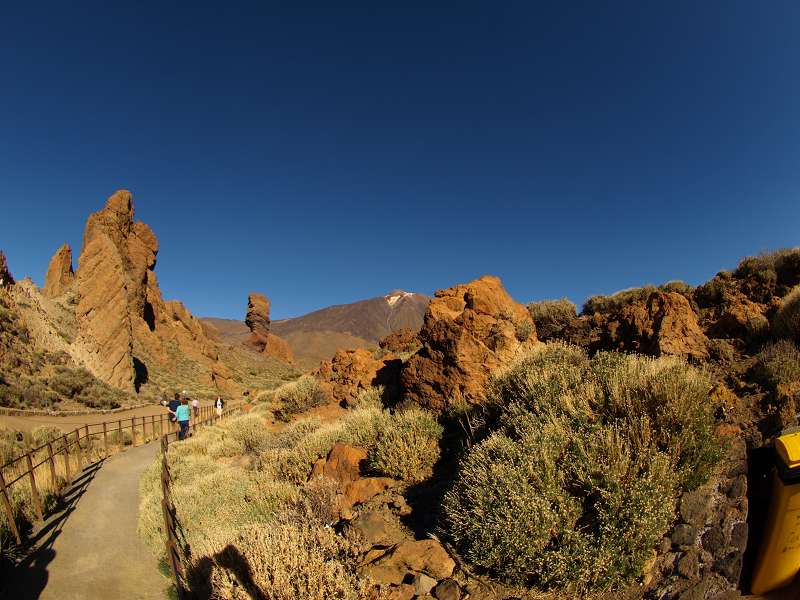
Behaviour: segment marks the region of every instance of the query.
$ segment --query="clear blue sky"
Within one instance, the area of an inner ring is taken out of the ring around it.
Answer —
[[[488,273],[498,274],[520,302],[566,295],[579,304],[589,295],[676,278],[699,284],[748,254],[800,242],[800,2],[636,2],[280,3],[4,3],[0,11],[0,242],[17,277],[28,274],[41,284],[50,255],[66,240],[78,253],[85,219],[118,187],[133,190],[139,216],[154,229],[162,245],[157,270],[165,297],[182,299],[197,314],[242,318],[249,289],[270,295],[275,319],[381,294],[397,287],[426,293]]]

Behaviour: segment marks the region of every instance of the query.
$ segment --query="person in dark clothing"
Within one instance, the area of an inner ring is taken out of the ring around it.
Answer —
[[[181,404],[179,393],[175,391],[174,399],[169,401],[168,405],[168,409],[170,414],[170,422],[177,422],[177,409]]]

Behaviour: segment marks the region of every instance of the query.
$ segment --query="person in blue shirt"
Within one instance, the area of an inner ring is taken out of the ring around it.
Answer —
[[[180,427],[179,436],[179,440],[184,440],[189,429],[190,419],[190,409],[187,398],[183,397],[180,404],[175,411],[177,420]]]

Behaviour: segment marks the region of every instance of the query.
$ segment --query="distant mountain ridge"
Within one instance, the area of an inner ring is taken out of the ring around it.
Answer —
[[[418,331],[421,327],[430,298],[425,295],[401,290],[393,290],[389,294],[348,304],[333,305],[295,318],[272,321],[270,330],[287,341],[299,365],[307,369],[315,367],[320,361],[331,357],[337,349],[375,346],[379,340],[392,332],[402,328]],[[214,327],[227,343],[244,342],[250,333],[243,321],[212,318],[203,318],[204,322]]]

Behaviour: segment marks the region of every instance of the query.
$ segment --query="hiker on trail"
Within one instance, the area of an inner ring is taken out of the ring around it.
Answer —
[[[177,416],[176,412],[181,403],[179,392],[175,392],[174,399],[169,401],[167,407],[170,414],[170,421],[174,423],[177,421]]]
[[[199,400],[196,398],[191,400],[192,411],[195,418],[198,418],[199,414],[200,405],[199,404]]]
[[[181,401],[181,402],[176,411],[177,420],[180,427],[179,436],[179,440],[184,440],[189,429],[190,419],[190,412],[188,400],[185,396]]]
[[[217,416],[220,417],[222,416],[222,412],[224,407],[224,402],[221,397],[218,396],[217,400],[215,401],[215,405]]]

